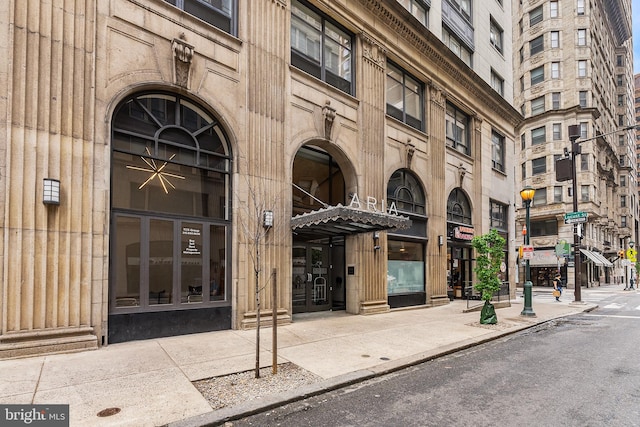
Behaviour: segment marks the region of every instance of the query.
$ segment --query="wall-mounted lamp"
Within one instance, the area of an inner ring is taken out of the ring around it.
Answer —
[[[374,250],[380,250],[381,248],[379,244],[379,232],[374,232],[373,236],[374,246]]]
[[[444,242],[444,240],[443,235],[439,235],[438,238],[438,244],[439,246],[443,246]]]
[[[60,181],[56,179],[44,178],[43,183],[43,204],[60,205]]]
[[[263,214],[263,225],[265,228],[269,228],[273,226],[274,215],[273,211],[267,210],[265,210]]]

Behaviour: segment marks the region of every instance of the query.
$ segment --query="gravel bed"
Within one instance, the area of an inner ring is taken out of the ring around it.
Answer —
[[[261,368],[260,373],[260,378],[255,378],[255,370],[206,379],[193,382],[198,391],[204,396],[214,410],[232,406],[268,395],[291,390],[309,384],[320,382],[322,378],[292,363],[279,364],[277,374],[273,375],[271,367]]]

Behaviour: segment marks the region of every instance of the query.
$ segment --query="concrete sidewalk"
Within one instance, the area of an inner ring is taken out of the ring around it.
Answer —
[[[238,406],[213,411],[205,399],[192,385],[192,381],[253,369],[255,365],[255,330],[244,331],[230,330],[109,345],[95,351],[0,361],[0,404],[70,404],[70,426],[123,426],[194,425],[213,424],[244,414],[374,376],[496,338],[556,318],[597,308],[593,303],[573,304],[572,290],[566,290],[562,303],[555,302],[549,295],[551,289],[534,289],[533,308],[537,317],[522,317],[523,300],[520,296],[507,307],[497,309],[498,325],[479,325],[479,312],[465,312],[467,301],[458,300],[441,307],[398,310],[383,314],[362,316],[336,312],[296,315],[292,324],[278,327],[278,363],[291,362],[321,377],[324,381],[282,394],[250,401]],[[268,367],[271,363],[271,328],[261,328],[261,363]],[[113,407],[122,409],[115,416],[98,417],[97,412]],[[621,287],[610,286],[610,291],[621,291]]]

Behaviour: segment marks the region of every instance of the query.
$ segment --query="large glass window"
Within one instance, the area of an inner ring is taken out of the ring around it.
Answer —
[[[560,77],[560,62],[551,62],[551,78],[554,79],[559,79]]]
[[[541,35],[530,41],[529,46],[530,44],[530,56],[533,56],[543,51],[544,47],[544,37],[545,36]]]
[[[400,68],[391,63],[387,63],[387,114],[419,130],[423,130],[423,100],[423,86],[419,81]]]
[[[493,168],[502,172],[505,172],[505,137],[494,130],[493,129],[491,139],[492,137],[492,166]]]
[[[237,9],[236,0],[165,0],[165,1],[206,22],[228,33],[235,35],[237,34]]]
[[[387,203],[395,203],[397,210],[405,213],[416,214],[423,216],[426,214],[426,204],[424,192],[421,185],[411,171],[403,170],[398,170],[393,173],[388,183],[387,190]]]
[[[501,53],[503,53],[503,31],[501,27],[492,19],[490,21],[490,43]]]
[[[492,69],[491,72],[491,85],[494,90],[501,95],[504,96],[504,79],[500,76]]]
[[[466,64],[470,67],[472,67],[472,60],[473,52],[450,31],[443,25],[442,32],[443,37],[442,38],[443,43],[457,56]]]
[[[420,292],[424,292],[425,276],[424,249],[424,244],[414,242],[390,240],[388,244],[387,284],[388,288],[388,295],[395,295]]]
[[[426,27],[428,27],[428,13],[429,9],[427,5],[424,1],[420,0],[398,0],[398,2],[414,16],[420,23]]]
[[[507,232],[508,230],[508,206],[509,205],[492,200],[490,202],[490,226],[492,229],[496,229],[500,231]]]
[[[394,172],[389,180],[387,187],[387,203],[396,205],[398,211],[412,218],[412,227],[407,230],[390,231],[387,243],[388,251],[387,276],[389,303],[392,307],[396,307],[409,305],[424,304],[425,274],[425,259],[424,255],[427,236],[426,200],[424,190],[414,174],[410,170],[401,169]]]
[[[447,203],[447,221],[462,224],[472,224],[471,215],[471,206],[467,197],[461,189],[455,188],[449,195]]]
[[[554,219],[552,220],[531,220],[531,237],[544,236],[557,236],[558,232],[558,222]],[[539,192],[536,190],[536,194]]]
[[[587,75],[587,61],[585,60],[579,60],[578,63],[578,77],[586,77]]]
[[[470,120],[469,116],[464,113],[453,105],[447,102],[446,119],[446,133],[447,145],[465,154],[470,155]]]
[[[589,201],[589,186],[587,185],[581,185],[581,200],[582,202],[586,202]]]
[[[544,186],[543,188],[536,189],[533,200],[532,202],[533,206],[542,206],[547,204],[547,190]]]
[[[542,144],[542,143],[546,142],[546,130],[545,126],[543,126],[531,130],[531,144],[534,145]]]
[[[544,81],[544,65],[532,69],[530,72],[531,80],[531,86],[535,85]]]
[[[529,12],[530,24],[530,26],[534,26],[538,23],[542,22],[543,18],[543,6],[541,5],[534,9]]]
[[[563,187],[561,186],[554,186],[554,203],[561,203],[563,200]]]
[[[541,174],[546,173],[546,157],[541,157],[539,158],[534,159],[531,161],[532,165],[532,175],[537,175]]]
[[[472,13],[471,15],[472,8],[472,4],[471,0],[448,0],[452,7],[456,10],[465,18],[470,22],[472,21]]]
[[[352,36],[337,24],[331,21],[303,2],[297,0],[293,0],[291,4],[292,11],[291,22],[291,61],[294,66],[349,94],[352,94],[353,82]]]
[[[160,92],[135,94],[124,100],[116,109],[112,124],[112,175],[111,198],[113,238],[111,244],[111,312],[136,311],[174,310],[196,302],[193,308],[218,300],[230,301],[224,290],[227,238],[230,222],[230,186],[231,158],[228,139],[218,120],[199,105],[179,95]]]
[[[535,115],[543,113],[545,110],[545,97],[544,95],[539,97],[532,100],[531,103],[531,115]]]
[[[583,171],[588,171],[589,169],[589,154],[585,153],[581,153],[580,158],[580,163],[582,172]]]
[[[580,46],[586,46],[587,30],[585,29],[578,29],[577,32],[577,45]]]

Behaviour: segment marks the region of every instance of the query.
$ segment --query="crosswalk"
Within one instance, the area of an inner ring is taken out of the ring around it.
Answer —
[[[618,296],[630,296],[633,294],[627,292],[623,293],[617,290],[590,290],[586,291],[584,289],[581,293],[581,301],[585,302],[599,304],[602,308],[602,302]],[[545,291],[536,293],[533,296],[534,300],[545,301],[553,301],[555,298],[550,291]],[[560,300],[568,302],[574,301],[575,297],[573,289],[564,289]],[[617,301],[612,304],[619,303],[621,301]]]
[[[608,288],[610,289],[586,289],[581,292],[581,300],[586,303],[598,304],[598,309],[588,314],[590,316],[625,317],[640,318],[640,299],[636,295],[640,295],[640,291],[625,291],[618,289]],[[547,290],[534,293],[533,300],[541,303],[548,302],[555,302],[555,297]],[[570,303],[574,301],[574,289],[564,289],[563,293],[560,299],[563,303]]]

